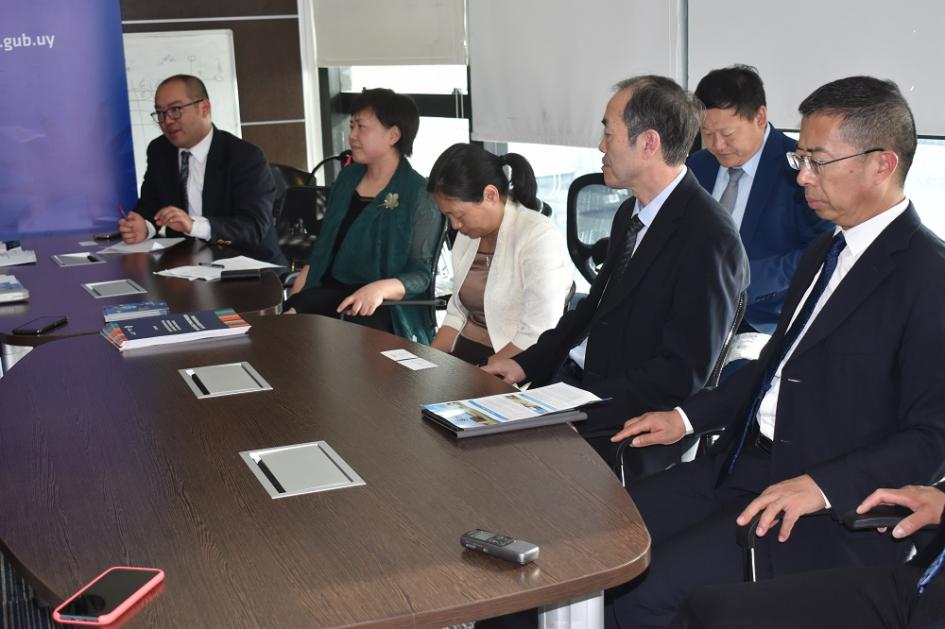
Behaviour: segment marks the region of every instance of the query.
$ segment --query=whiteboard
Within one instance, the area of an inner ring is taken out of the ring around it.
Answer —
[[[127,33],[123,36],[128,93],[138,190],[142,183],[146,166],[147,145],[162,132],[149,115],[154,109],[154,93],[162,80],[176,74],[189,74],[199,77],[205,84],[211,101],[213,122],[219,128],[241,137],[239,105],[232,31],[228,29],[142,33]]]

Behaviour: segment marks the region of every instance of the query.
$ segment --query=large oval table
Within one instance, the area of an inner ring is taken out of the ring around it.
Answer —
[[[84,252],[92,253],[114,241],[91,246],[82,246],[78,243],[92,240],[87,233],[73,233],[40,238],[23,238],[22,247],[36,252],[37,264],[0,268],[0,273],[14,275],[30,292],[29,302],[0,305],[0,343],[9,345],[32,346],[78,334],[97,333],[103,326],[102,306],[145,301],[166,301],[172,313],[229,307],[239,312],[274,314],[281,311],[282,285],[278,276],[271,271],[263,272],[259,279],[222,282],[187,281],[182,279],[157,276],[153,272],[178,266],[211,262],[215,259],[240,255],[237,251],[208,244],[195,239],[187,239],[166,250],[154,253],[112,254],[99,256],[105,263],[61,268],[51,259],[51,255]],[[83,283],[125,279],[136,281],[148,293],[108,298],[95,299],[82,287]],[[69,323],[45,335],[33,336],[11,334],[14,328],[38,316],[66,315]]]
[[[649,536],[625,490],[599,458],[567,424],[460,441],[420,417],[420,404],[509,391],[508,386],[457,359],[393,336],[329,318],[300,316],[254,317],[247,337],[119,353],[102,338],[86,335],[43,345],[0,381],[4,409],[0,427],[0,547],[45,601],[57,603],[111,564],[163,567],[168,577],[159,592],[133,611],[128,626],[433,627],[578,599],[625,582],[640,574],[649,562]],[[238,455],[242,450],[325,440],[366,482],[365,486],[272,500]],[[273,387],[272,391],[198,401],[176,371],[181,368],[247,360]],[[542,556],[524,568],[464,550],[458,542],[462,532],[479,526],[538,543]],[[411,371],[378,353],[402,347],[439,365],[434,369]]]

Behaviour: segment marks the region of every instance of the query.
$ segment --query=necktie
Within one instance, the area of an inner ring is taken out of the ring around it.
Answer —
[[[936,575],[940,571],[945,560],[945,549],[944,549],[934,560],[923,574],[917,584],[918,591],[921,595],[928,584]]]
[[[756,421],[756,415],[762,400],[770,388],[774,376],[779,366],[798,338],[809,320],[816,304],[819,300],[836,268],[839,255],[846,245],[843,233],[839,232],[834,238],[832,243],[825,256],[820,274],[817,281],[794,321],[781,340],[777,357],[769,362],[764,374],[760,385],[743,426],[737,445],[730,456],[727,467],[727,472],[731,473],[734,468],[735,462],[741,451],[747,436]]]
[[[630,223],[627,229],[623,245],[623,251],[612,276],[612,281],[616,282],[621,278],[626,271],[635,248],[639,232],[643,229],[644,225],[638,215],[635,214],[631,219]]]
[[[739,180],[744,173],[743,169],[735,167],[728,169],[729,173],[729,180],[725,189],[719,200],[720,205],[731,213],[733,212],[738,193],[738,184]]]
[[[189,159],[192,154],[188,151],[181,151],[181,162],[179,178],[180,178],[180,193],[182,205],[180,208],[189,213],[189,204],[187,187],[189,176]]]

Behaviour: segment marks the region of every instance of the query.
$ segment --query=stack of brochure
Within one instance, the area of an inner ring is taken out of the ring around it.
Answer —
[[[458,438],[462,438],[560,423],[586,420],[586,416],[579,408],[605,401],[592,393],[562,382],[535,389],[485,397],[424,405],[422,409],[423,417],[449,430]]]
[[[0,303],[8,303],[22,301],[26,301],[29,297],[29,291],[19,282],[15,276],[11,275],[6,275],[0,274]]]
[[[4,249],[0,250],[0,267],[28,264],[34,264],[37,260],[34,250],[24,250],[19,247],[10,249]]]
[[[232,309],[166,315],[137,319],[123,323],[117,322],[107,324],[100,333],[121,351],[143,347],[246,334],[251,326]]]
[[[103,307],[103,313],[105,322],[113,322],[148,317],[152,317],[166,315],[170,312],[166,302],[161,301],[159,302],[143,302],[113,305]]]

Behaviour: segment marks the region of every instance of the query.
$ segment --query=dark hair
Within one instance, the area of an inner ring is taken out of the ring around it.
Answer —
[[[914,157],[917,141],[914,118],[907,102],[894,82],[867,76],[852,76],[828,83],[818,88],[800,104],[799,111],[804,118],[814,114],[837,116],[842,119],[839,132],[844,141],[861,150],[867,150],[877,147],[894,152],[899,156],[901,173],[900,184],[904,183]]]
[[[445,150],[437,159],[429,174],[427,191],[463,201],[479,203],[483,200],[483,190],[488,185],[494,185],[504,200],[510,195],[514,201],[534,210],[540,210],[541,204],[536,196],[537,184],[532,167],[522,155],[511,153],[499,157],[473,144],[457,143]],[[511,173],[511,181],[506,176],[503,166],[509,166]]]
[[[684,163],[690,149],[699,131],[703,109],[700,102],[671,79],[654,75],[643,75],[621,81],[615,86],[615,90],[632,89],[632,94],[624,109],[623,120],[628,129],[630,142],[634,142],[642,132],[651,129],[657,132],[660,136],[664,161],[669,165],[679,165]]]
[[[165,79],[158,85],[158,89],[171,82],[178,81],[184,83],[186,91],[189,97],[193,99],[205,99],[209,100],[209,96],[205,85],[202,80],[195,76],[183,74],[176,74]]]
[[[761,107],[766,105],[766,100],[763,83],[755,68],[747,65],[737,64],[726,68],[713,70],[701,79],[695,91],[695,95],[707,109],[729,109],[734,108],[740,117],[750,120],[754,118]]]
[[[371,110],[384,127],[389,129],[395,126],[399,129],[401,137],[394,146],[403,157],[412,155],[413,143],[418,132],[419,122],[419,111],[414,101],[409,97],[386,88],[365,89],[354,99],[351,109],[351,116],[363,110]]]

